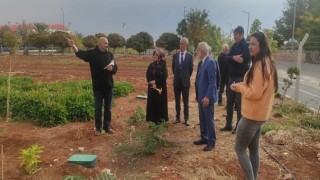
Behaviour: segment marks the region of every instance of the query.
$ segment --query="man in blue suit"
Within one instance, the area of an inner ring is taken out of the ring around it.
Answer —
[[[187,38],[181,38],[180,41],[180,51],[173,55],[172,66],[172,71],[174,75],[173,83],[174,87],[175,102],[176,116],[176,120],[172,123],[176,124],[181,122],[180,117],[180,111],[181,107],[180,103],[181,95],[182,93],[182,97],[184,106],[183,110],[184,114],[184,124],[189,127],[189,98],[190,80],[193,70],[193,56],[188,52],[187,51],[187,47],[189,42]]]
[[[196,81],[195,86],[196,84],[196,96],[198,104],[200,124],[200,130],[201,136],[200,140],[194,141],[194,145],[201,145],[206,144],[203,150],[208,151],[212,150],[215,146],[216,140],[216,136],[213,118],[214,116],[214,104],[217,100],[216,76],[217,70],[217,66],[213,59],[209,55],[209,45],[205,42],[200,42],[198,46],[196,51],[200,58],[202,63],[201,63],[197,73]]]

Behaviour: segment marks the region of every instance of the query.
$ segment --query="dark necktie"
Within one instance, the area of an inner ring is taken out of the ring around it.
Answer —
[[[184,52],[181,52],[180,57],[181,55],[180,62],[180,69],[182,69],[182,65],[184,60]]]

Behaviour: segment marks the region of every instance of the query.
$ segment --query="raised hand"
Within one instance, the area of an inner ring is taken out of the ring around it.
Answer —
[[[72,39],[66,38],[68,42],[68,45],[72,47],[73,45],[74,47],[75,43]]]

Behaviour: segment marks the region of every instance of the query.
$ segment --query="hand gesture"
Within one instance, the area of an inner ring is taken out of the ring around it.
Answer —
[[[68,45],[72,47],[73,45],[74,47],[75,43],[72,39],[66,38],[68,42]]]
[[[209,99],[206,97],[204,97],[201,101],[203,105],[203,107],[207,107],[209,104]]]
[[[233,56],[233,60],[239,63],[242,63],[243,61],[242,54],[240,55]]]

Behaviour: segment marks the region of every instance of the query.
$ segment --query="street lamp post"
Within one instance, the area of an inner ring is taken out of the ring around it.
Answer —
[[[232,24],[230,23],[226,23],[229,24],[230,28],[229,35],[229,39],[231,39],[232,28]]]
[[[246,11],[240,11],[247,14],[248,18],[247,22],[248,20],[247,25],[247,36],[249,36],[249,23],[250,17],[250,13]]]
[[[123,27],[122,25],[123,29],[123,33],[124,41],[124,45],[123,49],[124,47],[124,53],[123,51],[125,57],[126,55],[126,44],[125,31],[125,25],[126,25],[123,21]]]
[[[61,8],[63,21],[63,27],[65,25],[64,18],[64,10],[65,9]]]
[[[291,47],[291,51],[293,51],[294,39],[295,27],[296,15],[297,1],[298,0],[295,0],[294,14],[293,21],[292,32]]]

